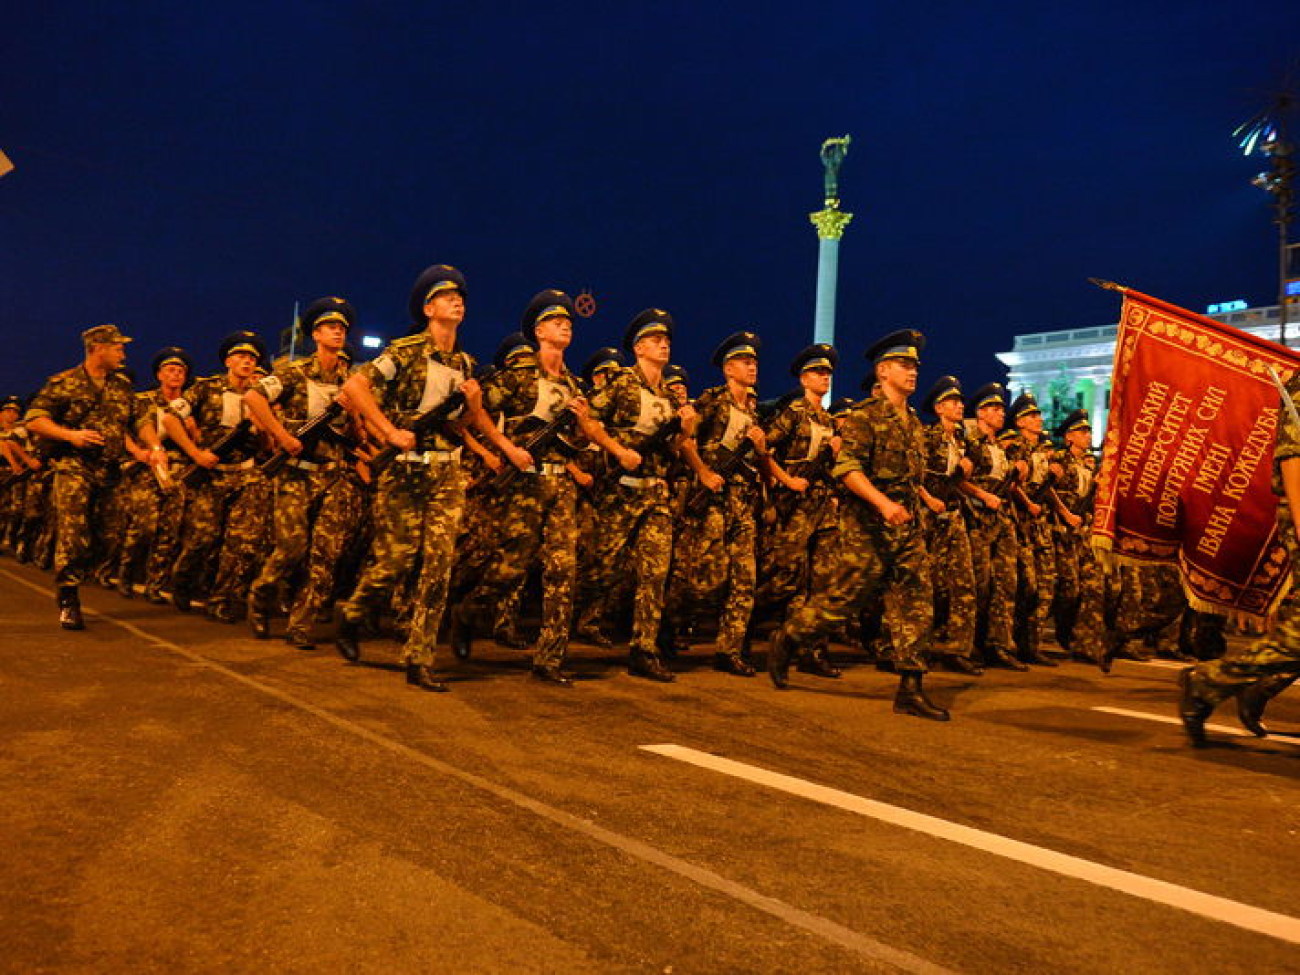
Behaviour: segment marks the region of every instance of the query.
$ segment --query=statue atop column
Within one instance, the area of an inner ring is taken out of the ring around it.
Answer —
[[[847,134],[842,137],[826,139],[821,148],[820,154],[824,168],[825,205],[836,210],[839,204],[838,183],[838,175],[840,167],[848,151],[851,139]]]

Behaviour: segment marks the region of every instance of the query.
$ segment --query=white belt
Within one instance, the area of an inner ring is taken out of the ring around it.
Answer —
[[[658,477],[634,477],[625,475],[618,478],[618,483],[623,486],[640,489],[645,489],[667,484],[666,479]]]
[[[223,472],[230,472],[249,469],[255,465],[256,461],[253,457],[242,462],[226,464],[218,464],[210,469]]]
[[[545,462],[537,465],[522,473],[534,474],[544,476],[558,476],[567,473],[567,466],[563,463]]]
[[[451,463],[459,461],[460,447],[452,450],[439,450],[415,451],[398,454],[395,459],[408,463],[415,463],[427,465],[435,463]]]

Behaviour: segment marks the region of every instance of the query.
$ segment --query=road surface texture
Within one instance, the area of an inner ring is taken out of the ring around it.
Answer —
[[[1109,678],[1081,664],[972,678],[936,673],[928,682],[955,718],[945,725],[890,713],[895,678],[860,663],[835,682],[794,673],[792,691],[713,672],[707,646],[675,662],[679,681],[663,686],[627,676],[622,652],[574,646],[571,690],[533,682],[524,655],[482,640],[469,663],[440,659],[453,691],[434,695],[406,687],[392,641],[367,642],[362,665],[347,665],[324,642],[315,652],[87,586],[87,631],[58,630],[49,576],[7,560],[0,564],[0,830],[0,970],[7,972],[971,972],[1300,972],[1300,738],[1242,736],[1230,703],[1213,717],[1215,747],[1193,751],[1175,721],[1175,667],[1121,662]],[[1278,730],[1300,728],[1300,692],[1286,692],[1266,716]]]

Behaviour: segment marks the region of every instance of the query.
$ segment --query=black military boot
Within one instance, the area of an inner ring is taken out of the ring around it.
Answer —
[[[933,703],[927,696],[922,685],[922,673],[918,671],[903,671],[893,706],[893,712],[901,714],[908,714],[936,721],[945,722],[950,720],[950,712]]]
[[[533,679],[563,687],[574,687],[574,681],[555,664],[535,664],[532,668],[531,675]]]
[[[628,670],[629,674],[646,678],[653,681],[667,683],[675,681],[675,675],[666,668],[655,653],[638,650],[634,650],[630,652]]]
[[[756,675],[755,668],[751,665],[738,653],[731,654],[723,653],[714,653],[714,669],[723,672],[743,677],[752,677]]]
[[[835,679],[842,677],[842,671],[831,663],[828,654],[828,648],[825,641],[819,641],[805,653],[801,655],[797,664],[797,669],[801,672],[829,679]]]
[[[463,605],[454,606],[449,615],[449,641],[454,654],[460,661],[468,660],[471,654],[474,630],[472,621],[467,614]]]
[[[1267,737],[1268,731],[1262,720],[1265,709],[1269,701],[1291,685],[1296,679],[1293,675],[1279,674],[1264,678],[1245,688],[1237,697],[1238,716],[1242,725],[1257,737]]]
[[[985,654],[985,666],[990,667],[998,667],[1021,672],[1029,671],[1028,665],[1020,661],[1003,650],[999,649],[986,649]]]
[[[406,683],[415,688],[432,692],[446,692],[450,689],[445,683],[436,679],[428,666],[411,662],[407,662],[406,667]]]
[[[254,597],[250,594],[247,607],[247,616],[251,630],[255,638],[265,640],[271,637],[271,618],[269,610]]]
[[[78,587],[74,585],[65,585],[58,588],[57,601],[60,625],[64,630],[84,630],[85,626],[80,605]]]
[[[970,658],[959,654],[948,654],[941,658],[943,663],[949,670],[974,676],[980,676],[984,674],[984,668]]]
[[[1196,693],[1192,679],[1193,667],[1187,667],[1180,672],[1178,680],[1180,690],[1179,715],[1191,744],[1195,747],[1202,747],[1206,745],[1205,722],[1213,712],[1214,706],[1203,701]]]
[[[786,690],[789,685],[788,676],[791,656],[790,639],[785,632],[783,624],[773,634],[767,656],[767,668],[769,676],[774,686],[779,690]]]
[[[356,663],[361,657],[360,640],[361,623],[348,618],[341,603],[337,610],[337,620],[335,640],[335,646],[340,655],[350,663]]]

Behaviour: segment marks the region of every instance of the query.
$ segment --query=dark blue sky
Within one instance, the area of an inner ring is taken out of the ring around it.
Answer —
[[[142,371],[158,346],[179,342],[210,372],[221,336],[246,325],[271,336],[290,322],[294,301],[340,293],[354,302],[367,329],[401,333],[409,284],[425,265],[445,260],[464,269],[472,292],[463,337],[468,349],[488,357],[536,289],[591,289],[601,303],[597,318],[579,325],[572,361],[619,337],[632,313],[654,303],[678,318],[677,354],[698,389],[715,379],[707,354],[727,332],[753,326],[765,339],[764,396],[786,388],[788,359],[811,338],[818,242],[806,214],[821,206],[820,140],[848,132],[855,140],[840,177],[844,207],[857,215],[842,244],[838,325],[845,371],[836,388],[857,387],[864,345],[888,329],[916,325],[932,337],[921,381],[953,371],[973,385],[1004,375],[994,357],[1016,333],[1113,322],[1118,302],[1085,281],[1105,276],[1196,309],[1220,299],[1275,300],[1275,253],[1266,195],[1248,183],[1261,162],[1241,158],[1230,137],[1300,53],[1300,4],[1215,2],[1082,4],[858,3],[450,4],[431,3],[13,4],[0,22],[0,144],[18,168],[0,181],[0,392],[30,392],[45,376],[78,360],[80,329],[111,320],[136,337],[131,363]]]

